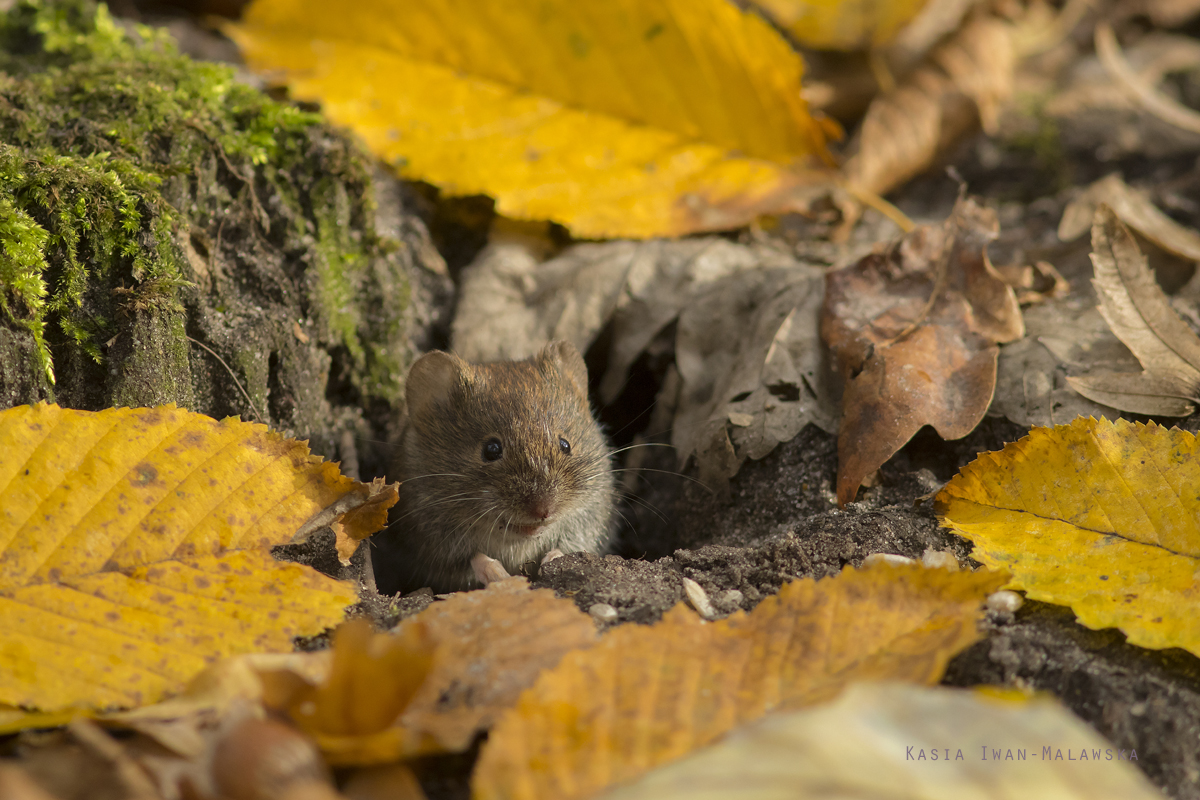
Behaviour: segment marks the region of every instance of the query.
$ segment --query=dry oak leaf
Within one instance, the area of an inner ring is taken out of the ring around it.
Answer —
[[[995,213],[964,197],[941,228],[921,227],[906,235],[890,252],[866,257],[855,267],[828,274],[820,335],[831,350],[846,382],[838,441],[839,460],[837,494],[841,507],[853,500],[863,480],[882,465],[924,425],[933,425],[944,439],[958,439],[971,432],[988,409],[995,386],[999,342],[1018,340],[1024,331],[1019,305],[1011,288],[1003,282],[987,259],[986,245],[999,234]]]
[[[973,557],[990,567],[1009,570],[1014,576],[1007,588],[1022,590],[1032,599],[1070,606],[1081,623],[1092,629],[1118,627],[1132,644],[1153,649],[1180,647],[1200,656],[1200,475],[1200,449],[1192,433],[1156,426],[1080,418],[1068,425],[1034,429],[1028,436],[998,452],[984,454],[962,470],[935,498],[942,525],[974,542]]]
[[[1016,62],[1012,25],[995,17],[982,16],[967,22],[952,38],[938,47],[897,86],[873,100],[863,120],[855,153],[842,168],[848,186],[856,192],[884,194],[924,171],[959,138],[980,124],[987,133],[996,131],[1000,107],[1011,96]]]
[[[654,626],[625,625],[607,634],[595,647],[568,654],[556,668],[543,674],[491,731],[472,778],[472,796],[477,799],[567,800],[586,797],[611,784],[628,781],[710,743],[734,728],[774,710],[798,708],[834,697],[846,683],[858,679],[893,679],[927,684],[939,680],[950,657],[975,640],[982,599],[1006,580],[1003,574],[983,571],[974,573],[882,565],[865,570],[847,569],[833,579],[794,581],[750,611],[708,624],[681,603]]]
[[[294,98],[321,102],[329,118],[356,131],[371,149],[406,177],[432,182],[449,195],[487,194],[496,198],[496,211],[511,218],[558,220],[582,238],[645,237],[738,227],[765,213],[805,207],[801,192],[828,188],[829,174],[806,167],[811,161],[830,161],[825,142],[837,125],[813,118],[801,97],[802,60],[765,20],[724,0],[556,0],[517,4],[486,0],[439,0],[397,8],[381,1],[336,5],[314,0],[255,0],[229,30],[252,69],[286,80]]]
[[[1102,205],[1097,209],[1092,231],[1093,284],[1099,299],[1098,309],[1113,332],[1137,358],[1144,370],[1140,373],[1100,372],[1067,378],[1069,385],[1088,399],[1122,410],[1136,413],[1169,416],[1187,416],[1195,410],[1194,402],[1200,402],[1200,339],[1172,308],[1131,233],[1108,206]]]
[[[756,0],[756,4],[764,9],[803,46],[819,49],[836,50],[858,50],[884,44],[920,12],[929,0],[882,0],[847,2],[840,0]]]
[[[521,693],[533,684],[542,671],[555,667],[566,653],[590,647],[599,639],[594,621],[568,598],[559,598],[549,589],[530,589],[525,578],[513,578],[490,584],[485,590],[458,593],[448,601],[435,603],[397,628],[399,635],[410,625],[424,625],[440,648],[434,667],[401,718],[401,724],[431,735],[447,751],[467,751],[478,733],[491,727],[497,718],[515,704]]]
[[[340,475],[336,466],[310,454],[306,445],[269,431],[265,426],[228,419],[221,422],[171,406],[84,412],[40,404],[0,412],[0,662],[0,703],[50,710],[138,705],[162,699],[221,656],[256,651],[290,651],[293,637],[315,634],[337,623],[356,596],[353,588],[304,566],[274,561],[269,548],[287,541],[312,518],[357,489],[358,483]]]
[[[557,598],[551,590],[531,590],[523,578],[495,582],[484,590],[456,594],[401,623],[393,633],[373,633],[365,622],[346,623],[335,632],[332,658],[319,662],[326,674],[300,676],[290,669],[263,672],[267,706],[288,711],[302,728],[314,737],[329,762],[336,766],[380,764],[431,752],[462,751],[528,688],[542,670],[555,666],[566,652],[591,646],[598,639],[594,622],[569,600]]]
[[[1119,751],[1052,698],[1041,697],[1019,702],[1003,701],[969,690],[866,683],[853,685],[833,703],[799,711],[773,715],[733,733],[722,742],[603,795],[603,800],[763,800],[767,798],[870,798],[874,800],[960,800],[965,797],[1004,800],[1160,800],[1164,796]]]

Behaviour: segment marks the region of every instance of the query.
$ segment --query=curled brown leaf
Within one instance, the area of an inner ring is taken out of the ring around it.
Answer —
[[[997,342],[1011,341],[1024,335],[1023,323],[1015,294],[988,262],[985,246],[999,234],[995,214],[963,198],[942,228],[922,227],[905,236],[890,252],[866,257],[857,266],[828,275],[821,324],[822,338],[830,348],[846,382],[839,436],[838,501],[843,506],[854,498],[861,483],[926,424],[933,425],[945,439],[961,438],[975,428],[991,401],[996,379]]]

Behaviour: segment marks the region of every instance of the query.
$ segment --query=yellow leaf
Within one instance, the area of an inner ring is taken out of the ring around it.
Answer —
[[[775,709],[794,709],[833,697],[850,680],[872,678],[935,683],[951,656],[977,639],[976,626],[983,598],[1006,579],[1001,573],[957,573],[914,566],[879,566],[859,572],[849,568],[833,579],[793,581],[753,610],[710,624],[680,604],[654,626],[627,625],[609,633],[596,646],[567,654],[556,668],[545,673],[496,724],[482,752],[472,780],[473,798],[569,799],[590,796],[607,785],[627,781],[709,743],[731,729]]]
[[[417,755],[437,749],[431,738],[418,731],[392,726],[396,719],[407,706],[427,676],[434,658],[434,642],[424,625],[407,625],[397,635],[373,633],[370,622],[357,618],[340,626],[335,634],[328,676],[318,686],[297,682],[294,690],[282,698],[282,705],[301,729],[312,736],[330,763],[339,766],[362,764],[388,763],[403,757]],[[277,684],[287,676],[273,676]]]
[[[920,12],[929,0],[873,0],[849,2],[842,0],[756,0],[756,4],[765,9],[804,46],[820,49],[857,50],[885,44],[908,22]]]
[[[1196,437],[1187,432],[1146,424],[1078,418],[1069,425],[1033,429],[1030,435],[996,453],[985,453],[961,471],[939,494],[935,503],[943,525],[975,543],[973,557],[989,566],[1012,572],[1010,588],[1024,590],[1029,598],[1070,606],[1082,624],[1094,629],[1118,627],[1131,643],[1148,648],[1180,647],[1200,656],[1200,477]]]
[[[850,687],[836,702],[807,710],[770,716],[711,747],[603,795],[604,800],[762,800],[766,798],[870,798],[874,800],[957,800],[969,798],[1072,800],[1161,800],[1162,795],[1130,761],[1130,751],[1117,749],[1050,697],[1000,703],[970,691],[891,684],[861,684]]]
[[[291,650],[293,637],[314,634],[336,623],[356,594],[351,587],[301,565],[275,562],[268,548],[286,542],[322,511],[355,493],[367,499],[359,484],[338,474],[336,466],[309,454],[307,447],[258,425],[228,419],[220,422],[173,407],[82,412],[41,404],[0,412],[0,664],[0,702],[46,710],[137,705],[152,702],[178,689],[208,663],[231,653]]]
[[[800,95],[803,61],[766,21],[724,0],[549,0],[537,3],[504,3],[497,0],[439,0],[397,8],[385,1],[333,4],[311,0],[255,0],[230,32],[252,69],[286,79],[294,97],[321,101],[329,118],[358,132],[372,150],[409,178],[430,181],[452,196],[481,193],[495,196],[497,212],[513,218],[559,220],[580,237],[673,235],[738,226],[762,213],[794,207],[796,190],[817,180],[797,167],[813,156],[827,161],[826,123],[813,119]]]

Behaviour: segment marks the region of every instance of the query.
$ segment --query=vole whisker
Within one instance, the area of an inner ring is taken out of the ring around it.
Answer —
[[[665,447],[673,449],[676,449],[676,446],[666,443],[643,442],[645,443],[635,443],[612,451],[612,456],[641,447]]]
[[[451,503],[457,503],[474,501],[485,499],[478,497],[464,497],[467,493],[464,492],[444,498],[438,498],[423,504],[406,512],[388,523],[387,529],[389,529],[411,515],[435,507]]]
[[[631,472],[652,472],[676,476],[695,483],[709,491],[713,491],[707,485],[697,479],[683,473],[668,470],[640,467],[632,467],[630,468],[619,468],[611,470],[614,473]]]
[[[631,493],[627,492],[622,494],[622,498],[636,503],[645,508],[657,517],[662,523],[667,524],[669,519],[658,509],[643,499]]]
[[[458,473],[428,473],[428,474],[409,477],[404,479],[404,482],[409,482],[426,478],[435,477],[450,477],[467,478],[466,474]]]

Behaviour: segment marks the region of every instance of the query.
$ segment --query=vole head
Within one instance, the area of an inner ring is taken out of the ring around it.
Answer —
[[[452,354],[437,351],[426,354],[413,365],[406,386],[409,422],[403,480],[413,480],[416,491],[429,494],[450,521],[474,527],[484,525],[498,534],[531,537],[586,502],[587,493],[601,490],[597,475],[609,471],[608,451],[602,434],[591,413],[587,396],[587,371],[582,357],[572,343],[554,340],[533,358],[475,366]],[[467,523],[468,515],[478,519]]]

